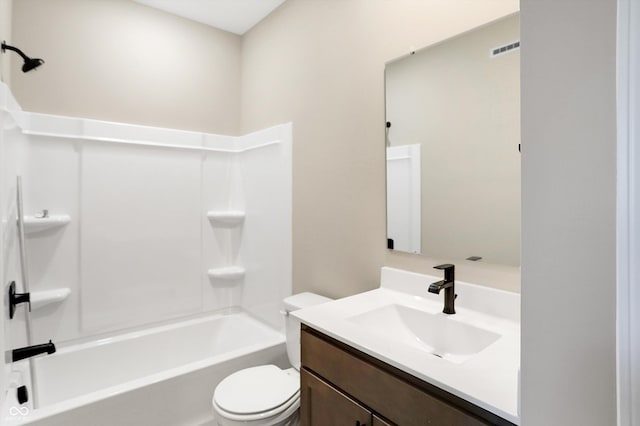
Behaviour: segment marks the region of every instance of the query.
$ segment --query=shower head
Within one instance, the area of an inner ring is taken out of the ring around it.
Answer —
[[[37,58],[27,58],[29,59],[25,59],[25,61],[22,67],[22,71],[25,72],[25,73],[37,68],[43,64],[44,64],[44,60]]]
[[[7,44],[3,41],[1,45],[1,52],[5,53],[6,50],[10,50],[15,52],[19,54],[23,59],[24,63],[21,70],[25,73],[37,68],[43,64],[44,64],[44,60],[37,58],[31,58],[26,55],[19,49],[15,47],[11,46]]]

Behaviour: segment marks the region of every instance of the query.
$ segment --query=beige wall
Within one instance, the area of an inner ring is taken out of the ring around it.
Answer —
[[[522,302],[522,426],[559,425],[602,426],[616,424],[616,161],[616,0],[523,0],[521,5],[522,71]]]
[[[516,266],[520,266],[520,155],[517,148],[520,141],[520,50],[493,57],[489,55],[491,49],[519,40],[519,16],[515,15],[482,27],[388,64],[385,73],[387,118],[392,124],[387,136],[391,146],[421,144],[421,190],[422,194],[421,247],[423,254],[449,258],[458,263],[470,256],[482,256],[482,262]]]
[[[519,10],[517,0],[460,1],[454,6],[450,0],[290,0],[243,37],[242,131],[246,132],[284,121],[294,122],[293,175],[294,291],[309,290],[336,297],[348,295],[374,288],[379,284],[379,268],[384,265],[404,267],[411,270],[432,272],[434,261],[413,255],[391,253],[386,251],[385,210],[384,67],[386,61]],[[492,277],[490,284],[517,283],[517,271],[499,271],[495,274],[485,270],[477,276]],[[469,268],[461,268],[460,279],[475,279]]]
[[[126,0],[21,0],[13,3],[13,42],[28,55],[43,58],[46,62],[42,69],[24,75],[19,69],[19,61],[13,61],[11,88],[23,109],[30,111],[224,134],[237,134],[239,129],[240,105],[240,37]]]
[[[12,40],[11,33],[12,19],[11,21],[13,0],[0,0],[0,41],[5,41],[10,45]],[[0,80],[10,85],[10,60],[12,53],[6,52],[9,54],[0,54]]]
[[[385,250],[384,64],[388,61],[518,10],[518,0],[460,0],[454,4],[449,0],[289,0],[242,39],[126,0],[21,0],[14,5],[13,37],[16,43],[28,53],[46,60],[43,69],[23,75],[14,63],[12,88],[25,110],[229,134],[244,133],[287,121],[294,122],[294,290],[313,290],[336,298],[377,287],[380,266],[386,265],[433,274],[432,266],[446,259],[432,259]],[[514,289],[519,287],[519,269],[458,264],[459,279]]]

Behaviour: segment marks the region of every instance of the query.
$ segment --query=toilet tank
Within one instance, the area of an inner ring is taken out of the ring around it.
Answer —
[[[328,302],[332,299],[309,292],[305,292],[290,296],[284,299],[285,318],[286,345],[288,357],[292,366],[298,370],[300,369],[300,321],[296,318],[290,315],[289,312],[300,309]]]

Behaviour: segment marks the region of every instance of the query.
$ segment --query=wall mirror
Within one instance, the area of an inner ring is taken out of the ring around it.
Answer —
[[[518,266],[520,262],[520,73],[519,13],[495,21],[387,63],[385,68],[387,180],[387,226],[388,248],[438,258],[456,260],[465,259],[494,264]]]

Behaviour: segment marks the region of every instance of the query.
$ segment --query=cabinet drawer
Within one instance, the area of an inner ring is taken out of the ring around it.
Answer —
[[[389,372],[357,356],[358,352],[352,348],[348,351],[338,347],[316,332],[308,329],[303,329],[301,335],[302,365],[328,381],[393,423],[404,426],[422,426],[426,425],[449,426],[477,426],[499,424],[483,420],[437,397]]]

